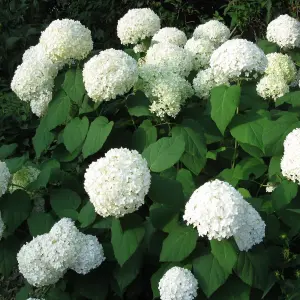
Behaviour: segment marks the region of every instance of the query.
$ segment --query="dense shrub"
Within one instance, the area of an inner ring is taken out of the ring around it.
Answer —
[[[196,27],[192,35],[176,29],[159,29],[164,22],[151,9],[133,9],[123,16],[114,29],[123,45],[99,51],[97,42],[92,48],[94,33],[77,21],[55,20],[40,35],[38,44],[21,54],[21,64],[14,70],[9,97],[22,99],[18,117],[5,110],[1,120],[0,175],[0,249],[2,282],[11,290],[5,290],[4,298],[22,300],[33,298],[50,300],[119,299],[297,299],[299,292],[299,210],[300,158],[298,152],[300,141],[299,103],[300,22],[285,14],[269,22],[265,34],[266,38],[254,43],[243,39],[233,38],[229,28],[217,21],[209,21]]]

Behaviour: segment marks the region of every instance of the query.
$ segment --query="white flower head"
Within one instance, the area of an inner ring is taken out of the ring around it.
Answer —
[[[275,43],[282,48],[291,49],[296,47],[300,47],[300,22],[286,14],[285,15],[281,15],[277,18],[269,23],[267,29],[267,34],[266,34],[268,41]]]
[[[62,64],[68,63],[73,59],[80,60],[84,59],[90,53],[93,48],[93,43],[91,35],[91,31],[83,25],[78,21],[67,19],[53,21],[42,33],[40,39],[40,43],[44,49],[47,54],[53,62],[64,63]]]
[[[143,43],[138,43],[140,44],[136,44],[133,48],[133,51],[136,53],[146,53],[147,51],[147,46]]]
[[[288,85],[282,76],[274,74],[270,75],[268,75],[261,78],[261,80],[257,83],[256,90],[259,96],[260,96],[265,99],[272,99],[275,101],[280,97],[284,95],[289,92],[289,87]]]
[[[120,50],[108,49],[107,50],[101,51],[100,54],[93,57],[84,65],[83,74],[83,79],[85,87],[89,96],[96,102],[108,101],[115,98],[119,95],[123,95],[130,90],[138,79],[138,68],[137,63],[134,59],[124,52]]]
[[[299,152],[300,142],[300,128],[296,128],[286,136],[283,146],[284,144],[284,153],[281,162],[281,167],[282,175],[288,179],[299,184],[300,184],[300,156]]]
[[[95,236],[79,233],[77,239],[77,243],[76,247],[77,249],[75,257],[70,267],[72,269],[76,272],[80,274],[87,274],[93,269],[97,268],[105,259],[102,245],[98,241],[98,240]]]
[[[187,42],[184,47],[184,48],[192,54],[193,58],[193,69],[197,71],[203,68],[207,68],[209,65],[210,58],[215,48],[214,44],[208,40],[202,39],[195,40],[197,39],[193,38],[192,38],[187,41]]]
[[[275,75],[282,76],[284,80],[288,83],[290,83],[295,79],[297,72],[296,67],[290,56],[280,53],[269,53],[271,54],[267,54],[268,64],[266,69],[265,72],[267,75]]]
[[[178,74],[182,76],[188,76],[193,67],[193,58],[191,53],[184,49],[176,45],[168,43],[158,43],[153,45],[149,48],[145,57],[145,63],[151,65],[163,68],[167,70]]]
[[[215,74],[226,77],[230,80],[237,80],[239,77],[244,76],[250,78],[255,78],[259,74],[263,74],[268,64],[267,58],[263,51],[259,48],[253,43],[249,41],[242,39],[232,39],[234,40],[229,40],[223,44],[213,52],[210,61],[210,66],[213,70]]]
[[[266,186],[266,191],[267,193],[271,193],[276,189],[277,185],[276,183],[268,182]]]
[[[229,85],[229,80],[225,77],[218,76],[212,72],[214,71],[210,68],[204,70],[200,70],[195,78],[194,77],[193,83],[193,87],[197,96],[204,99],[208,99],[210,95],[211,90],[215,87],[224,84]]]
[[[26,166],[24,167],[15,173],[13,174],[11,182],[12,185],[11,185],[9,189],[11,193],[12,192],[18,189],[26,188],[29,184],[35,181],[40,173],[40,170],[31,166]]]
[[[183,47],[187,41],[187,38],[184,32],[175,27],[165,27],[161,29],[153,36],[152,40],[152,44],[159,43],[169,43],[174,44],[178,46]]]
[[[187,98],[191,97],[194,93],[193,89],[189,82],[182,77],[177,74],[170,72],[166,71],[163,69],[149,65],[145,65],[140,68],[140,76],[142,79],[142,89],[145,93],[152,103],[150,106],[150,111],[159,117],[163,119],[166,115],[174,118],[180,111],[181,107],[185,102]]]
[[[198,283],[192,272],[184,268],[178,267],[173,267],[167,271],[160,280],[158,287],[160,294],[160,299],[163,300],[194,300],[197,296]]]
[[[6,193],[7,189],[11,176],[11,175],[7,166],[5,162],[1,162],[0,160],[0,197],[4,194]]]
[[[136,211],[140,206],[144,204],[144,197],[148,192],[150,185],[150,172],[148,168],[146,160],[136,151],[123,148],[112,149],[107,152],[104,157],[90,164],[84,175],[85,179],[84,183],[84,187],[97,213],[104,217],[110,216],[121,217],[129,213]]]
[[[136,44],[145,39],[153,36],[160,28],[160,19],[151,9],[147,8],[142,8],[140,9],[132,9],[127,12],[118,22],[117,29],[117,35],[123,45],[132,44]]]
[[[245,201],[241,194],[228,183],[218,180],[214,180],[205,184],[195,190],[185,207],[185,212],[183,218],[187,223],[192,225],[197,228],[199,236],[207,236],[209,240],[214,239],[218,240],[227,239],[233,236],[237,241],[238,246],[241,251],[248,251],[254,245],[262,241],[265,234],[264,230],[265,224],[259,215],[247,201]]]
[[[217,47],[219,46],[228,40],[230,36],[230,32],[229,28],[222,23],[216,20],[211,20],[203,24],[199,25],[194,31],[193,36],[196,39],[200,39],[209,40]]]

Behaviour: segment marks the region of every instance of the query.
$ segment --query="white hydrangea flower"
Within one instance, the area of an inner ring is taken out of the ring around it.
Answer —
[[[275,102],[277,98],[278,98],[289,92],[289,87],[288,85],[282,76],[279,76],[275,74],[271,74],[273,75],[268,75],[261,78],[261,80],[257,83],[256,90],[259,96],[260,96],[265,99],[272,98]]]
[[[286,136],[283,146],[284,144],[284,153],[281,162],[281,167],[282,175],[288,179],[299,184],[300,184],[300,155],[299,151],[300,143],[300,128],[296,128]]]
[[[219,46],[228,40],[230,36],[230,32],[229,28],[220,22],[216,20],[210,20],[204,24],[198,25],[194,31],[193,36],[196,39],[200,39],[209,40],[217,47]]]
[[[271,193],[276,189],[277,185],[277,184],[270,182],[268,182],[266,186],[266,191],[267,193]]]
[[[267,54],[268,64],[266,69],[265,72],[267,75],[275,75],[282,76],[284,80],[288,83],[290,83],[295,79],[297,72],[296,67],[290,56],[280,53],[269,53],[271,54]]]
[[[194,93],[193,89],[189,82],[182,77],[177,74],[163,70],[163,69],[149,65],[145,65],[140,68],[140,76],[142,79],[142,89],[146,95],[152,103],[150,106],[150,111],[159,117],[163,118],[167,115],[174,118],[180,112],[181,106],[185,103],[186,99],[190,98]]]
[[[0,241],[2,239],[5,228],[5,225],[1,216],[1,211],[0,214]]]
[[[58,270],[52,266],[51,261],[56,257],[49,257],[47,247],[50,243],[48,234],[44,234],[36,237],[30,242],[23,245],[17,255],[18,264],[20,273],[23,275],[30,285],[38,287],[54,284],[61,278],[62,278],[66,270]],[[53,253],[51,254],[57,255]]]
[[[89,96],[96,102],[108,101],[115,98],[119,95],[123,95],[130,90],[138,79],[138,67],[136,61],[126,53],[120,50],[108,49],[107,50],[101,51],[100,54],[93,57],[84,65],[83,72],[83,79],[85,87]]]
[[[191,300],[197,297],[198,283],[192,272],[184,268],[178,267],[173,267],[167,271],[160,280],[158,286],[159,291],[161,300]]]
[[[269,23],[267,27],[267,32],[266,36],[268,41],[278,44],[282,48],[291,49],[296,47],[300,47],[300,22],[286,14],[285,15],[281,15],[277,18]]]
[[[241,251],[249,250],[255,244],[261,242],[265,234],[264,232],[265,224],[257,212],[252,207],[249,203],[245,201],[241,194],[228,183],[218,180],[214,180],[205,184],[195,190],[186,205],[183,218],[187,223],[192,225],[197,228],[199,236],[208,236],[208,239],[214,239],[218,240],[227,239],[234,236]]]
[[[193,69],[197,71],[203,68],[207,68],[209,65],[210,58],[215,48],[214,44],[208,40],[202,39],[195,40],[197,39],[193,38],[192,38],[187,41],[187,42],[184,47],[184,48],[192,54],[193,58]]]
[[[132,44],[136,44],[145,39],[153,36],[160,28],[160,19],[151,9],[147,8],[142,8],[140,9],[132,9],[127,12],[118,22],[117,29],[117,35],[123,45]]]
[[[149,189],[151,177],[146,161],[137,151],[120,148],[118,149],[110,149],[105,156],[90,164],[85,173],[84,187],[97,213],[104,217],[110,216],[121,217],[129,213],[136,211],[140,206],[144,204],[144,198]]]
[[[184,32],[175,27],[165,27],[161,29],[153,36],[152,40],[152,44],[159,43],[169,43],[174,44],[178,46],[183,47],[187,41],[187,38]]]
[[[168,43],[160,43],[152,45],[148,50],[145,59],[146,64],[152,65],[158,67],[160,67],[167,70],[178,74],[182,76],[188,76],[191,71],[193,67],[193,58],[191,53],[184,49],[176,45]]]
[[[256,78],[257,74],[263,74],[267,66],[268,62],[267,58],[263,51],[259,48],[253,43],[249,41],[242,39],[232,39],[234,40],[229,40],[223,44],[213,52],[210,61],[210,66],[213,70],[215,74],[226,77],[231,80],[235,80],[242,76],[252,78]]]
[[[215,87],[224,84],[229,85],[228,79],[226,77],[222,77],[216,76],[211,68],[209,68],[205,70],[200,70],[195,78],[194,77],[193,83],[193,87],[197,96],[204,99],[208,99],[210,95],[211,90]]]
[[[87,274],[93,269],[97,268],[105,259],[103,248],[96,237],[91,235],[87,235],[79,233],[77,240],[77,252],[73,261],[70,267],[72,269],[76,272],[80,274]]]
[[[47,54],[53,62],[64,63],[69,63],[73,59],[80,60],[85,58],[90,53],[93,48],[93,43],[91,35],[91,31],[83,25],[78,21],[67,19],[63,19],[61,20],[55,20],[41,33],[40,42],[41,45],[44,49]]]
[[[5,162],[1,162],[0,160],[0,197],[4,194],[6,193],[7,189],[11,176],[11,175],[7,166]]]
[[[13,174],[11,182],[12,185],[10,186],[9,191],[12,192],[18,189],[26,188],[29,184],[35,181],[40,173],[40,170],[31,166],[26,166],[24,167],[15,173]]]
[[[140,43],[138,44],[133,47],[133,51],[136,53],[145,53],[147,52],[147,48],[145,44],[144,43]]]

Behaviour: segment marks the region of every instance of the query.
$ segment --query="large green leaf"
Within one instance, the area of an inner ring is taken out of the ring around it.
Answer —
[[[83,97],[85,93],[85,89],[84,87],[82,74],[82,70],[79,68],[76,69],[72,68],[73,69],[69,69],[65,74],[65,78],[62,87],[65,92],[73,102],[78,103],[76,104],[81,105]]]
[[[279,52],[279,48],[277,44],[270,42],[267,40],[259,39],[257,44],[264,52],[266,54],[277,52]]]
[[[294,92],[290,92],[281,97],[276,100],[275,105],[277,107],[283,104],[283,103],[287,103],[292,104],[293,107],[299,107],[300,105],[300,91],[292,91]]]
[[[64,130],[63,137],[64,143],[68,151],[71,153],[75,150],[80,146],[81,146],[85,139],[88,131],[89,123],[88,119],[85,116],[81,119],[77,117],[73,119],[67,124],[67,125]]]
[[[176,179],[178,181],[181,183],[183,190],[183,192],[186,198],[189,198],[196,188],[196,186],[192,175],[191,172],[185,169],[180,169],[177,174]]]
[[[211,118],[216,124],[222,134],[224,135],[225,130],[231,121],[236,112],[239,105],[241,93],[241,88],[237,85],[229,86],[222,85],[224,86],[219,86],[212,89],[211,94],[210,100],[211,108]]]
[[[55,223],[55,219],[53,218],[51,214],[47,213],[37,212],[31,214],[27,221],[30,233],[33,237],[35,236],[45,234],[43,233],[48,233],[52,227]]]
[[[232,245],[231,241],[225,239],[221,241],[213,240],[211,240],[210,243],[212,251],[212,253],[219,263],[227,272],[231,273],[233,268],[235,265],[237,261],[238,257],[237,252],[233,245]]]
[[[176,211],[170,206],[163,204],[157,203],[153,203],[150,208],[149,216],[151,221],[151,224],[156,228],[162,229],[160,228],[162,228],[169,223],[176,214]]]
[[[23,190],[19,189],[11,194],[7,194],[1,199],[0,204],[0,209],[2,218],[5,225],[5,230],[7,234],[12,234],[28,217],[31,211],[32,207],[32,203],[28,194]]]
[[[185,142],[183,136],[178,136],[170,138],[166,137],[160,139],[156,142],[148,146],[142,153],[143,157],[147,160],[150,170],[154,172],[161,172],[173,166],[177,162],[179,161],[185,149]]]
[[[51,130],[55,128],[60,125],[65,124],[68,120],[70,116],[71,101],[69,97],[65,92],[61,90],[60,92],[55,95],[53,99],[49,104],[49,105],[46,117],[46,122],[48,130]]]
[[[28,153],[25,153],[24,155],[20,157],[16,157],[10,158],[4,160],[10,173],[12,174],[15,173],[23,167],[25,163],[28,159]]]
[[[95,119],[91,124],[85,141],[83,146],[82,151],[84,158],[85,158],[99,151],[102,147],[110,133],[112,129],[114,123],[112,121],[110,122],[104,117],[100,116]]]
[[[213,254],[208,254],[199,257],[193,261],[193,266],[194,274],[202,290],[208,298],[220,287],[224,284],[230,274],[228,271],[221,266],[216,258]]]
[[[205,165],[206,161],[206,156],[207,150],[205,141],[204,132],[200,124],[193,120],[184,120],[182,125],[174,127],[172,131],[172,136],[177,137],[183,136],[185,143],[185,153],[181,156],[181,160],[187,168],[195,174],[198,175],[202,169]]]
[[[113,219],[112,223],[111,232],[111,241],[113,248],[114,254],[116,259],[121,267],[133,255],[142,241],[145,233],[144,227],[140,225],[136,227],[130,228],[123,231],[120,221],[117,219]]]
[[[96,214],[95,209],[93,205],[89,200],[83,207],[80,212],[78,216],[78,220],[81,224],[82,229],[83,228],[88,226],[94,222],[96,218]]]
[[[17,254],[20,249],[20,245],[18,240],[17,240],[15,236],[12,236],[7,239],[1,241],[0,244],[0,273],[6,277],[8,277],[13,270],[17,265]]]
[[[198,234],[197,230],[191,227],[181,227],[177,229],[170,232],[168,236],[164,241],[160,255],[160,261],[169,262],[179,262],[186,258],[196,247],[196,242],[198,238]],[[173,250],[176,249],[176,251]]]
[[[15,143],[7,145],[2,145],[0,148],[0,158],[1,160],[6,158],[13,154],[15,151],[18,145]]]
[[[130,115],[138,117],[143,116],[147,116],[151,115],[151,114],[149,110],[150,101],[149,100],[142,91],[137,91],[134,95],[130,95],[127,99],[127,103],[128,111]]]
[[[157,130],[155,126],[153,126],[150,120],[146,120],[142,122],[142,123],[134,133],[132,139],[133,137],[133,139],[132,143],[134,148],[141,153],[147,147],[151,144],[157,141]]]

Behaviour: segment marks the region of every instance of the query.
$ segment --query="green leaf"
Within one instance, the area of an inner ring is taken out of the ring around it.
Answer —
[[[12,143],[14,144],[5,145],[1,146],[0,149],[0,159],[2,160],[8,157],[13,154],[18,146],[16,143]]]
[[[57,93],[49,104],[48,111],[46,117],[46,125],[49,131],[53,129],[60,125],[65,124],[68,120],[70,116],[69,114],[71,106],[71,101],[67,94],[63,91],[59,91],[61,92]]]
[[[271,158],[269,166],[268,175],[270,179],[272,176],[281,174],[281,170],[280,166],[281,158],[280,156],[275,156]]]
[[[160,255],[160,261],[169,262],[179,262],[186,258],[196,247],[196,242],[198,238],[198,231],[191,227],[182,227],[177,229],[170,232],[167,238],[165,238]],[[176,249],[176,251],[173,250]]]
[[[211,106],[211,118],[216,124],[222,134],[224,135],[225,130],[231,121],[236,112],[236,110],[239,105],[241,93],[241,89],[239,85],[234,85],[229,87],[225,85],[213,88],[211,92],[210,102]]]
[[[268,40],[259,39],[257,44],[264,52],[266,54],[277,52],[279,52],[279,48],[277,44],[267,41]]]
[[[99,116],[101,117],[98,117],[91,123],[89,131],[88,131],[86,139],[83,146],[82,151],[84,158],[85,158],[99,151],[102,147],[110,133],[112,129],[114,123],[111,121],[110,123],[105,117]]]
[[[176,214],[176,211],[170,206],[158,203],[153,203],[150,208],[149,216],[152,224],[155,228],[161,229],[162,228],[169,223]]]
[[[67,189],[58,189],[60,190],[55,190],[51,193],[50,197],[50,201],[52,209],[53,209],[58,216],[65,216],[64,210],[75,210],[80,206],[81,202],[81,200],[78,194],[71,190]]]
[[[20,157],[16,157],[4,160],[11,174],[15,173],[23,167],[25,163],[28,159],[28,155],[26,152],[26,154]]]
[[[57,288],[52,288],[47,294],[47,300],[71,300],[70,296],[65,292],[64,292]]]
[[[176,179],[176,180],[180,182],[182,186],[184,195],[187,198],[189,198],[192,194],[196,188],[196,186],[192,175],[191,172],[185,169],[180,169],[177,174]]]
[[[223,239],[225,240],[219,241],[215,240],[211,240],[210,243],[212,251],[212,253],[218,261],[221,266],[225,270],[229,273],[232,273],[232,270],[236,263],[238,258],[237,252],[232,244],[229,240]]]
[[[142,91],[137,91],[134,95],[130,95],[127,99],[127,103],[128,111],[130,115],[138,117],[143,116],[147,116],[151,115],[151,114],[149,110],[150,101],[149,100]]]
[[[266,172],[267,168],[263,160],[258,158],[249,157],[244,159],[237,164],[235,168],[234,174],[236,178],[244,180],[248,180],[251,174],[252,174],[256,177],[254,178],[258,178],[261,176]]]
[[[229,272],[222,268],[217,259],[211,254],[207,254],[209,255],[204,255],[194,260],[193,265],[194,274],[202,290],[208,298],[220,287],[224,284],[230,274]]]
[[[113,219],[112,223],[111,232],[112,233],[111,240],[115,257],[121,266],[135,253],[138,247],[142,241],[145,233],[144,227],[140,226],[128,229],[123,232],[120,221],[117,219]]]
[[[35,152],[36,152],[36,156],[39,158],[43,151],[44,151],[50,146],[54,139],[55,135],[51,132],[49,130],[47,126],[47,120],[45,116],[41,121],[36,131],[36,133],[32,140]]]
[[[258,253],[252,252],[240,252],[237,263],[235,267],[235,272],[241,280],[250,286],[263,290],[267,282],[268,278],[268,259],[267,255],[265,251],[262,251]]]
[[[2,218],[5,225],[5,232],[8,234],[12,234],[28,217],[30,213],[32,208],[32,204],[28,194],[23,190],[18,189],[11,194],[7,194],[1,199],[0,204],[0,209]]]
[[[202,169],[205,165],[206,161],[206,155],[207,151],[204,134],[203,130],[199,123],[193,120],[184,120],[182,125],[174,127],[172,131],[172,136],[177,137],[183,136],[185,143],[185,151],[181,158],[181,160],[186,167],[196,175],[198,175]]]
[[[96,214],[95,209],[93,205],[89,200],[81,210],[78,216],[78,220],[81,224],[81,225],[82,228],[86,227],[90,225],[94,222],[96,218]]]
[[[275,107],[277,107],[285,103],[292,104],[293,107],[297,107],[300,106],[300,91],[292,91],[294,92],[290,92],[281,97],[277,99],[275,103]]]
[[[85,90],[83,82],[82,72],[83,71],[79,68],[75,69],[69,69],[65,74],[65,78],[62,87],[65,92],[71,100],[79,105],[81,105],[83,97],[85,93]]]
[[[142,123],[134,133],[132,139],[133,139],[132,143],[134,148],[139,152],[142,153],[144,149],[157,140],[157,130],[155,126],[153,126],[150,120],[144,120]]]
[[[20,249],[20,246],[18,240],[13,236],[12,236],[7,239],[1,241],[0,244],[0,273],[6,277],[8,277],[13,270],[17,265],[17,254]]]
[[[142,156],[147,160],[150,170],[154,172],[161,172],[173,166],[177,162],[178,162],[183,153],[185,149],[185,145],[184,138],[181,136],[175,137],[170,138],[166,137],[160,139],[156,142],[150,145],[143,151]]]
[[[27,221],[30,233],[33,237],[44,234],[44,233],[48,233],[52,227],[55,223],[55,221],[53,217],[48,213],[37,212],[31,214]]]
[[[286,206],[296,197],[298,189],[298,185],[297,184],[290,181],[284,180],[273,192],[271,196],[273,208],[277,211],[282,209]]]
[[[89,123],[88,119],[85,116],[81,119],[77,117],[71,120],[64,129],[63,136],[64,143],[68,151],[71,153],[76,150],[79,146],[81,146],[85,139],[88,131]]]
[[[18,291],[18,293],[16,295],[16,300],[27,300],[29,297],[30,290],[31,290],[29,285],[28,284],[24,286]]]

